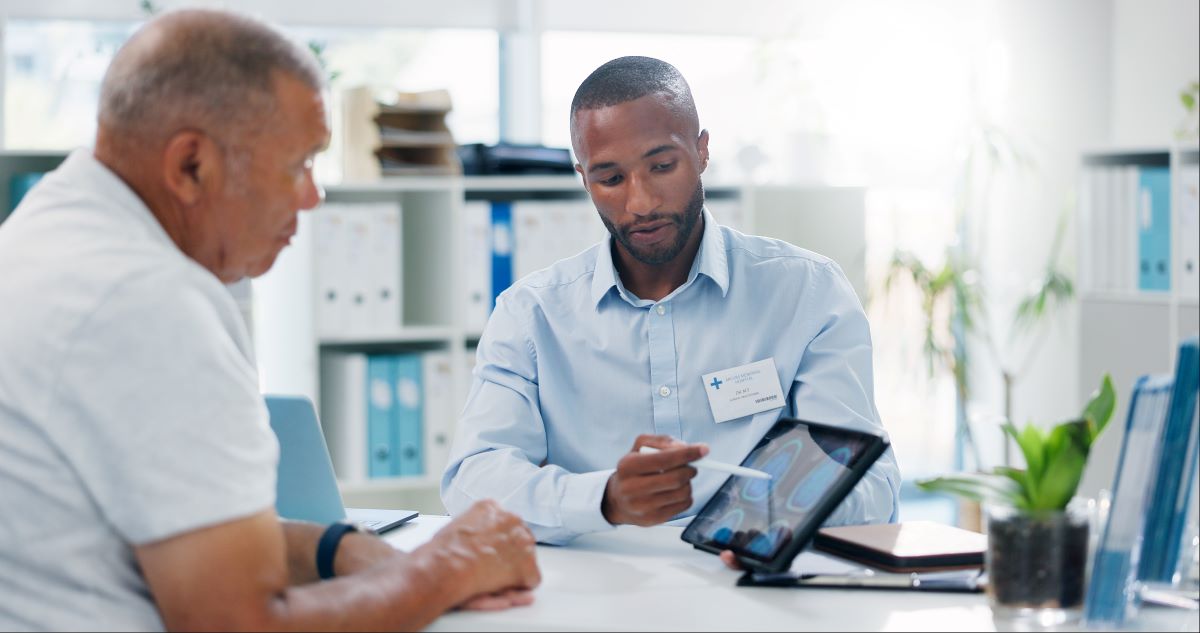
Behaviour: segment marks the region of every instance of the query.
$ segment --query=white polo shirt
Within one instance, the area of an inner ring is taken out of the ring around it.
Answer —
[[[163,625],[134,556],[133,547],[256,513],[273,506],[278,449],[258,387],[248,335],[233,299],[215,276],[181,253],[136,194],[87,150],[78,150],[57,170],[43,178],[0,229],[0,630],[161,629]]]

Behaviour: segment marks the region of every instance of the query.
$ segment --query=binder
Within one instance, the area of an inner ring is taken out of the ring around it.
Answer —
[[[329,352],[321,354],[320,404],[322,425],[335,471],[340,480],[357,483],[363,481],[368,476],[367,453],[364,448],[367,444],[367,411],[366,404],[368,361],[367,354]]]
[[[370,253],[363,276],[369,285],[366,308],[369,313],[367,320],[370,324],[370,331],[385,334],[396,331],[402,324],[402,259],[401,247],[402,241],[401,208],[399,204],[384,203],[370,206],[366,211],[370,222],[369,235]]]
[[[1180,169],[1178,219],[1177,228],[1179,232],[1180,256],[1180,270],[1179,291],[1181,295],[1195,297],[1200,294],[1200,165],[1183,165]]]
[[[1117,168],[1118,187],[1119,197],[1117,203],[1120,210],[1118,239],[1119,243],[1117,257],[1119,275],[1117,289],[1123,292],[1135,292],[1139,287],[1139,275],[1140,237],[1138,216],[1140,205],[1140,168],[1136,166],[1123,166]]]
[[[491,206],[491,301],[490,308],[494,308],[496,298],[513,283],[513,261],[514,241],[512,215],[512,206],[510,202],[492,201]]]
[[[1138,568],[1138,579],[1143,581],[1171,583],[1179,557],[1191,484],[1195,476],[1197,465],[1195,426],[1198,382],[1200,378],[1200,353],[1196,336],[1181,343],[1162,436],[1161,457],[1157,460],[1147,512],[1143,549]]]
[[[422,383],[424,390],[424,455],[425,475],[432,477],[441,477],[448,462],[455,414],[453,356],[448,350],[422,353]]]
[[[395,443],[395,420],[394,407],[395,395],[394,390],[396,371],[393,357],[386,355],[369,355],[367,365],[367,377],[366,386],[363,396],[366,400],[367,416],[367,451],[368,473],[370,478],[394,477],[399,472]]]
[[[374,214],[368,205],[344,205],[344,245],[342,266],[336,270],[340,273],[336,282],[346,298],[345,304],[344,331],[334,335],[350,336],[361,335],[370,332],[374,324],[374,312],[370,301],[372,272],[371,267],[373,261],[370,255],[372,232],[375,226]]]
[[[1170,171],[1164,167],[1144,167],[1140,170],[1138,197],[1138,253],[1139,259],[1138,290],[1166,291],[1170,289],[1171,238],[1170,233]]]
[[[346,305],[347,298],[342,287],[343,269],[345,265],[346,225],[345,212],[341,205],[327,204],[315,213],[315,251],[314,258],[317,308],[316,321],[318,336],[336,336],[345,332],[347,311]]]
[[[1131,399],[1125,437],[1118,462],[1108,520],[1102,532],[1092,565],[1092,571],[1084,607],[1084,618],[1087,626],[1119,627],[1137,611],[1138,602],[1136,573],[1142,552],[1143,536],[1150,494],[1161,453],[1161,440],[1173,384],[1173,376],[1142,376],[1135,385]]]
[[[393,474],[399,476],[422,476],[425,472],[423,454],[423,419],[422,366],[421,356],[415,353],[392,356],[395,402],[392,417],[395,432],[393,443],[395,457]]]
[[[464,228],[465,232],[464,253],[464,275],[466,298],[464,323],[468,336],[475,336],[481,333],[486,325],[491,309],[494,296],[491,289],[492,275],[491,204],[484,201],[469,201],[464,206]]]

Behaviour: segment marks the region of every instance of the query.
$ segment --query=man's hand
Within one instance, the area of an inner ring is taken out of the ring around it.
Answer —
[[[601,509],[606,520],[613,525],[626,524],[650,526],[659,524],[692,506],[691,480],[698,471],[687,464],[708,455],[708,447],[702,444],[683,444],[668,436],[642,435],[637,438],[631,451],[618,462],[616,471],[607,482]],[[660,449],[657,453],[642,454],[638,452],[643,445]]]
[[[540,584],[541,578],[536,559],[536,540],[520,518],[503,510],[492,499],[475,503],[466,513],[457,517],[437,533],[430,542],[413,552],[414,556],[429,556],[436,560],[436,564],[445,565],[455,570],[463,594],[459,606],[470,609],[485,610],[528,604],[533,600],[530,590]]]

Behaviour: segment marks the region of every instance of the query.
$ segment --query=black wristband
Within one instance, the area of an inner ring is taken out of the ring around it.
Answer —
[[[319,540],[316,553],[316,567],[319,577],[323,580],[334,578],[334,559],[340,542],[346,533],[359,531],[357,527],[350,523],[334,523],[327,527]]]

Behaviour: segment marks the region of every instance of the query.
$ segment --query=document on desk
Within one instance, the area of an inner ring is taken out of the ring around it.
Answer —
[[[934,591],[975,593],[983,591],[986,586],[986,575],[982,570],[974,569],[913,573],[894,573],[881,571],[813,551],[805,551],[797,557],[788,571],[779,573],[761,573],[747,572],[737,582],[737,586],[753,586],[811,588],[821,588]]]

